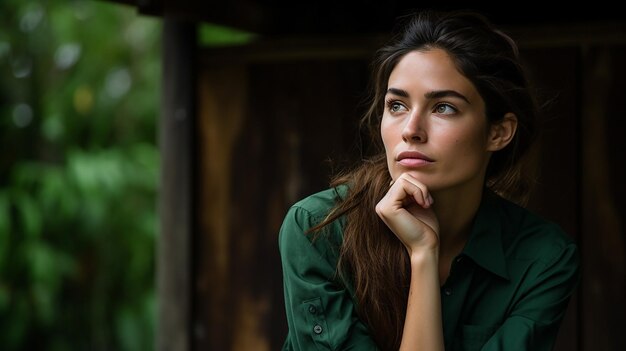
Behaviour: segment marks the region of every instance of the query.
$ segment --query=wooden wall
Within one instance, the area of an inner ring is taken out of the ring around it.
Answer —
[[[371,54],[380,43],[380,38],[348,38],[329,41],[305,41],[265,44],[243,48],[200,51],[198,59],[198,116],[196,126],[195,224],[193,236],[192,347],[199,350],[279,350],[286,334],[277,233],[286,210],[295,201],[326,186],[333,167],[329,160],[354,160],[359,158],[356,122],[361,112]],[[623,329],[626,325],[626,291],[624,218],[626,203],[624,198],[626,117],[626,39],[610,40],[606,38],[626,38],[606,29],[593,36],[586,28],[562,32],[519,31],[516,35],[540,92],[553,100],[546,111],[545,130],[538,152],[536,164],[540,182],[531,199],[530,208],[560,223],[580,244],[583,263],[583,281],[571,303],[558,340],[557,350],[625,350],[626,344]]]
[[[305,195],[325,186],[330,172],[328,158],[343,154],[352,147],[357,104],[365,70],[363,62],[351,60],[334,62],[312,60],[297,62],[273,62],[208,66],[202,73],[200,83],[201,108],[199,124],[200,142],[198,209],[199,226],[196,238],[198,253],[196,260],[196,319],[206,333],[197,339],[198,349],[225,350],[278,350],[284,338],[286,329],[282,296],[281,268],[277,248],[277,233],[288,205]]]

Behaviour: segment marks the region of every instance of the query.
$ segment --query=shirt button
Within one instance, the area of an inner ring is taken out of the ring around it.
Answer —
[[[457,263],[461,262],[463,259],[462,255],[460,258],[459,256],[456,260]]]
[[[313,329],[314,333],[319,335],[320,334],[321,334],[323,330],[321,326],[319,325],[315,325]]]
[[[311,305],[310,305],[308,309],[308,310],[311,314],[315,314],[317,311],[315,306]]]
[[[446,296],[450,296],[452,294],[452,290],[450,288],[446,288],[444,289],[444,293]]]

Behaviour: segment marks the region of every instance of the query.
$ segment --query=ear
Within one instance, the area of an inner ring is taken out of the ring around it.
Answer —
[[[508,145],[511,141],[516,133],[517,125],[517,118],[515,114],[509,112],[505,114],[503,118],[499,121],[491,125],[490,128],[487,143],[487,151],[497,151],[502,149]]]

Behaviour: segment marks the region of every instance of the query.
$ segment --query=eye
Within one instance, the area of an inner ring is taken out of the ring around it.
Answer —
[[[401,111],[404,109],[406,109],[403,104],[397,101],[387,101],[386,104],[390,112],[396,113]]]
[[[452,106],[452,105],[445,103],[441,103],[437,105],[436,105],[434,109],[434,113],[441,114],[452,114],[457,112],[457,109]]]

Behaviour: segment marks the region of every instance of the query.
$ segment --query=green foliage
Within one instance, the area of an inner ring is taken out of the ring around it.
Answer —
[[[254,40],[257,36],[256,34],[232,28],[209,23],[200,23],[198,27],[198,45],[206,47],[210,47],[229,46],[246,44]]]
[[[159,51],[160,25],[159,20],[139,16],[131,7],[87,0],[1,0],[0,8],[0,350],[152,350],[155,320],[154,257],[157,222],[155,206],[159,157],[155,143],[160,71]]]

